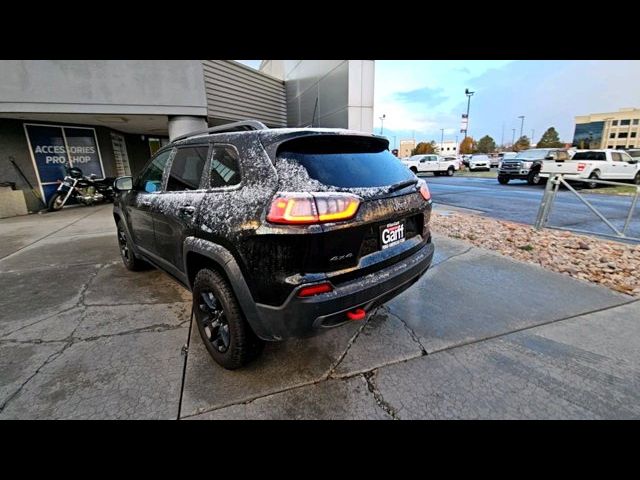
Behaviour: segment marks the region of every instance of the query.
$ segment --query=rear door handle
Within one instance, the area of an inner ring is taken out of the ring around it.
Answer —
[[[189,205],[179,208],[180,212],[186,215],[193,215],[196,209],[194,206]]]

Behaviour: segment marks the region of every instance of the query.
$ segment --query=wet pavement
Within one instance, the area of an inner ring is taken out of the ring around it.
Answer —
[[[0,220],[0,419],[79,418],[157,419],[278,418],[348,419],[477,418],[640,418],[640,304],[631,297],[494,254],[453,239],[437,237],[433,268],[414,286],[389,303],[366,323],[352,323],[310,339],[268,344],[261,358],[240,371],[229,372],[217,366],[208,355],[194,326],[187,357],[180,353],[189,336],[189,293],[159,271],[130,272],[121,266],[110,205],[67,209],[62,212]]]

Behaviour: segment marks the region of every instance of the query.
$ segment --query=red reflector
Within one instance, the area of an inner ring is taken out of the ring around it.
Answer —
[[[583,172],[586,166],[586,164],[584,163],[578,163],[577,170],[577,171],[581,172],[582,170]]]
[[[330,283],[324,283],[302,288],[297,295],[299,297],[307,297],[332,291],[334,289]]]
[[[347,312],[347,318],[350,320],[361,320],[365,318],[366,314],[365,310],[361,308],[359,308],[352,311]]]

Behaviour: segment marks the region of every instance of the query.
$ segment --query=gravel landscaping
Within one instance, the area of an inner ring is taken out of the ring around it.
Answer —
[[[491,219],[477,215],[455,212],[433,212],[431,225],[434,232],[469,242],[476,246],[495,251],[522,261],[538,264],[545,268],[577,278],[599,284],[620,292],[640,297],[640,245],[633,245],[600,239],[568,232],[545,229],[537,232],[532,226],[506,221]]]

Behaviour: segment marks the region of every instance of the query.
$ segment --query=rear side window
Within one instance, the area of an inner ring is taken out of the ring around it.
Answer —
[[[240,181],[240,172],[237,153],[232,147],[226,146],[215,146],[212,153],[210,177],[210,186],[213,188],[219,188],[238,184]]]
[[[180,148],[175,155],[172,163],[166,190],[171,191],[195,190],[199,188],[201,178],[208,151],[208,146],[201,146],[197,147],[190,147]]]
[[[583,160],[602,161],[606,161],[606,156],[605,152],[597,152],[590,151],[586,152],[578,152],[573,156],[573,160]]]
[[[386,142],[378,139],[343,136],[324,135],[315,137],[305,137],[289,141],[280,146],[277,156],[278,161],[294,162],[303,167],[307,171],[310,178],[328,186],[332,186],[340,188],[362,188],[386,186],[414,178],[413,173],[396,157],[386,149]]]

